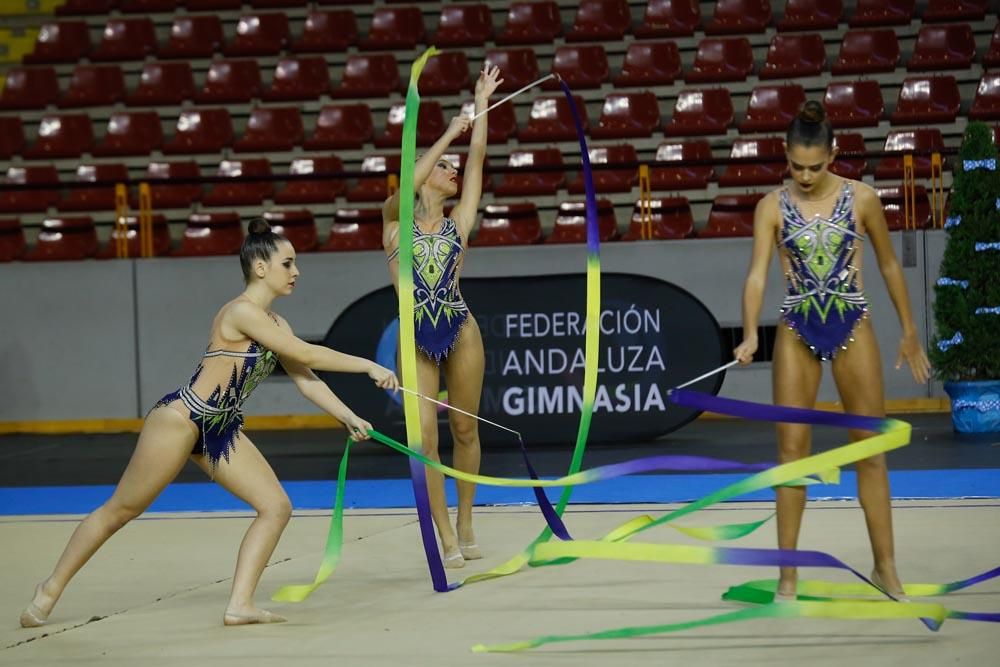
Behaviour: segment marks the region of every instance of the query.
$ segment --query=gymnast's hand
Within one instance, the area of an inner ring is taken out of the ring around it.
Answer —
[[[453,140],[467,131],[471,124],[470,117],[460,114],[452,119],[445,133],[449,140]]]
[[[487,100],[505,80],[499,78],[501,72],[497,66],[483,68],[476,83],[475,90],[475,95],[477,99]]]
[[[369,377],[373,380],[379,388],[390,390],[394,392],[398,390],[399,384],[397,377],[392,371],[373,362],[368,372]]]
[[[903,336],[900,343],[899,350],[895,366],[896,370],[901,369],[904,359],[909,366],[915,381],[920,384],[927,383],[930,373],[930,363],[915,333],[910,333]]]
[[[373,429],[372,424],[352,413],[350,417],[345,420],[345,425],[348,431],[350,438],[356,441],[366,440],[370,438],[369,431]]]
[[[734,358],[740,362],[740,365],[746,366],[752,362],[754,355],[758,347],[758,342],[755,336],[751,338],[746,338],[738,347],[733,350]]]

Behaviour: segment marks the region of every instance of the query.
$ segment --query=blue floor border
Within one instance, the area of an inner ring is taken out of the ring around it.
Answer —
[[[572,497],[573,504],[669,503],[689,502],[745,477],[740,474],[675,474],[671,475],[639,475],[576,487]],[[893,497],[899,499],[1000,498],[1000,469],[891,470],[890,477]],[[0,487],[0,515],[83,514],[91,511],[109,498],[114,488],[110,485],[91,486],[27,487]],[[148,510],[155,512],[219,511],[246,511],[248,506],[212,482],[171,484]],[[380,509],[410,507],[414,504],[410,479],[349,480],[345,494],[346,507],[358,509]],[[282,483],[295,508],[300,510],[331,509],[335,485],[333,481],[291,481]],[[480,486],[476,498],[477,505],[505,505],[534,503],[531,490]],[[840,484],[809,486],[810,499],[856,499],[856,474],[852,471],[843,471]],[[775,496],[770,489],[737,498],[742,501],[770,501]],[[454,484],[448,481],[449,504],[455,504]],[[554,501],[558,496],[558,490],[549,489],[548,494]]]

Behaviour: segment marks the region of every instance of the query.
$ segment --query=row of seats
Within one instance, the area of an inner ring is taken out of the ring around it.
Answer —
[[[399,173],[400,155],[371,155],[362,160],[361,171],[372,175],[348,187],[347,179],[321,175],[343,172],[343,163],[335,156],[299,158],[291,161],[287,179],[276,189],[274,180],[242,181],[241,177],[271,178],[273,172],[268,158],[228,159],[219,163],[216,176],[233,182],[215,182],[205,191],[200,168],[195,161],[150,162],[144,176],[151,185],[153,209],[188,208],[199,202],[204,207],[259,205],[268,199],[280,204],[331,203],[342,197],[355,202],[383,200],[388,195],[386,175]],[[748,187],[780,184],[787,176],[783,140],[778,137],[734,141],[726,165],[714,160],[708,140],[662,142],[654,158],[658,163],[677,163],[673,166],[660,165],[650,167],[650,186],[653,191],[700,190],[716,179],[720,187]],[[114,188],[103,186],[73,188],[60,198],[58,172],[53,165],[9,166],[2,184],[35,186],[26,190],[0,189],[0,212],[39,212],[54,207],[61,211],[115,210]],[[500,198],[555,194],[561,190],[581,194],[585,187],[579,177],[567,183],[561,151],[553,148],[514,150],[494,189],[489,177],[483,186]],[[629,192],[638,185],[638,151],[630,144],[590,148],[590,162],[598,167],[593,171],[595,188],[599,193]],[[840,153],[831,170],[843,177],[858,179],[870,171],[863,137],[856,133],[842,133],[835,138]],[[945,147],[939,129],[921,129],[890,134],[884,148],[893,153],[942,151]],[[129,181],[128,169],[122,164],[82,164],[77,167],[77,183],[108,183]],[[876,180],[899,179],[903,174],[903,157],[890,155],[880,160],[874,170]],[[925,153],[914,157],[915,175],[923,179],[931,176],[931,160]],[[463,169],[466,155],[457,153],[445,155]]]
[[[93,51],[68,37],[87,26],[61,22],[43,25],[33,52],[24,56],[23,61],[28,64],[76,62],[86,58],[92,61],[142,60],[154,54],[151,22],[147,19],[132,19],[143,24],[126,23],[115,29],[107,28],[101,45]],[[919,31],[907,69],[917,71],[969,68],[976,55],[975,36],[969,24],[925,25]],[[834,74],[891,71],[900,63],[901,53],[898,39],[893,29],[854,29],[846,32],[840,43],[838,55],[831,67]],[[743,80],[752,73],[754,65],[753,49],[747,36],[704,38],[698,44],[692,68],[682,76],[688,81],[720,81]],[[772,38],[760,76],[765,79],[815,75],[824,69],[828,51],[820,33],[801,34],[777,34]],[[658,67],[672,73],[673,79],[681,76],[680,58],[675,41],[634,42],[625,58],[623,77],[627,78],[632,69],[649,69],[649,59],[664,60]],[[552,71],[564,76],[579,64],[598,67],[605,72],[604,80],[609,80],[607,57],[602,45],[569,45],[556,49]],[[190,47],[165,45],[154,52],[159,58],[208,58],[217,53],[215,40],[196,32],[190,32]],[[538,71],[533,52],[526,48],[489,49],[486,60],[506,70],[518,67],[535,70],[517,77],[532,76],[536,80]],[[397,68],[394,54],[357,54],[347,58],[347,87],[358,70],[372,69],[379,75],[392,77]],[[444,76],[468,75],[468,66],[464,58],[441,67]],[[221,52],[230,57],[277,55],[281,49],[266,53],[257,53],[225,47]],[[995,63],[1000,53],[996,32],[983,64]],[[217,21],[218,17],[187,17],[177,21]],[[307,63],[318,63],[326,70],[323,56],[303,59]],[[468,81],[460,83],[460,88],[468,88]],[[108,46],[111,38],[118,47]],[[299,53],[310,49],[293,49]]]
[[[256,59],[217,60],[211,63],[200,88],[196,86],[192,68],[188,62],[151,62],[143,64],[137,88],[128,92],[122,69],[117,65],[77,64],[63,93],[53,66],[17,67],[8,70],[0,107],[11,109],[41,109],[53,104],[63,108],[111,105],[122,102],[131,106],[178,104],[190,100],[200,103],[296,100],[312,100],[326,94],[336,98],[382,97],[400,92],[401,79],[396,58],[391,54],[349,56],[340,85],[332,85],[326,60],[318,56],[279,59],[274,69],[270,85],[265,88]],[[672,40],[630,43],[621,71],[612,77],[603,45],[570,45],[557,48],[550,68],[574,89],[594,89],[612,81],[616,87],[670,85],[679,80],[701,83],[744,81],[753,73],[754,59],[749,40],[742,38],[703,39],[691,69],[683,73],[678,48]],[[894,71],[900,62],[900,48],[892,30],[848,32],[840,46],[840,55],[829,71],[835,75],[867,74]],[[820,75],[826,67],[826,53],[822,35],[817,34],[775,35],[759,79],[783,79]],[[452,50],[430,60],[420,80],[422,95],[457,95],[474,88],[466,53]],[[500,92],[514,91],[542,77],[533,49],[516,49],[487,51],[483,66],[498,66],[505,76]],[[927,55],[917,49],[907,65],[910,70],[968,69],[975,55],[975,40],[967,25],[949,27],[963,29],[962,46],[945,51],[943,55]],[[996,56],[1000,63],[1000,25],[995,32]]]
[[[228,147],[239,152],[288,151],[300,145],[308,150],[359,149],[370,142],[380,149],[400,146],[405,105],[399,102],[390,108],[383,131],[376,133],[370,109],[364,104],[326,105],[317,113],[315,126],[307,136],[300,111],[295,107],[253,107],[242,135],[236,139],[230,112],[222,107],[181,110],[171,139],[164,138],[160,114],[155,111],[111,112],[103,138],[96,142],[90,116],[84,113],[47,114],[40,118],[36,140],[29,147],[20,116],[0,116],[0,159],[18,155],[30,160],[79,157],[84,154],[99,156],[148,155],[160,149],[164,154],[216,153]],[[722,135],[735,125],[741,133],[783,132],[806,100],[805,90],[797,84],[754,87],[743,119],[736,123],[733,101],[728,89],[684,90],[678,96],[670,119],[663,125],[658,97],[652,92],[612,93],[605,98],[598,122],[591,126],[583,99],[574,95],[575,107],[589,137],[600,140],[652,137],[661,130],[667,137]],[[542,96],[534,100],[528,121],[520,128],[509,102],[489,112],[488,142],[499,145],[515,138],[522,143],[572,141],[577,137],[571,109],[566,96]],[[900,90],[894,112],[887,117],[893,125],[941,124],[954,122],[960,112],[961,98],[956,80],[949,76],[907,79]],[[886,116],[880,83],[871,81],[829,83],[823,101],[834,128],[876,127]],[[971,118],[989,120],[1000,118],[1000,75],[990,73],[982,78],[969,113]],[[433,100],[421,103],[416,140],[418,146],[431,146],[448,127],[443,107]],[[472,103],[467,101],[461,112],[472,113]],[[455,143],[468,143],[468,133]]]
[[[641,22],[633,28],[628,0],[580,0],[571,28],[564,32],[558,3],[549,1],[511,3],[503,26],[495,31],[491,9],[485,4],[446,4],[439,9],[436,31],[427,36],[421,7],[375,7],[368,34],[360,38],[352,10],[309,11],[301,33],[293,36],[285,12],[255,12],[241,15],[233,38],[225,42],[221,21],[213,15],[175,16],[170,40],[158,49],[164,57],[199,57],[218,51],[231,55],[272,55],[286,49],[301,52],[342,51],[353,45],[363,50],[413,49],[423,42],[442,47],[482,46],[488,42],[499,44],[549,44],[561,37],[568,41],[618,41],[630,32],[639,38],[690,36],[702,27],[699,0],[648,0]],[[78,58],[89,54],[92,60],[118,60],[141,59],[157,48],[154,27],[149,18],[113,18],[106,24],[101,42],[92,52],[85,21],[61,21],[63,35],[52,35],[52,24],[47,24],[39,41],[43,51],[54,43],[76,51]],[[754,34],[766,32],[772,21],[771,0],[717,0],[712,19],[703,26],[705,34]],[[777,30],[825,30],[836,28],[843,17],[842,0],[790,0]],[[915,0],[860,0],[847,25],[854,27],[908,25],[915,16]],[[924,21],[958,21],[981,20],[986,16],[986,0],[930,0]],[[169,0],[134,0],[132,7],[159,2],[158,11],[174,11]],[[97,4],[95,14],[110,13],[100,0],[80,0],[76,5]],[[281,6],[303,6],[294,0]],[[154,11],[136,8],[139,13]]]
[[[637,240],[651,233],[654,239],[710,238],[752,236],[754,208],[761,195],[721,195],[714,200],[705,226],[696,232],[690,206],[686,198],[653,199],[647,212],[640,201],[635,204],[627,233],[620,235],[613,204],[607,200],[598,200],[598,223],[601,241]],[[50,261],[116,257],[116,242],[124,235],[130,257],[139,256],[139,220],[134,216],[127,218],[124,232],[115,228],[108,243],[100,249],[94,224],[88,215],[45,219],[33,248],[28,249],[22,227],[17,219],[0,219],[0,261]],[[543,238],[543,228],[535,205],[531,203],[487,205],[476,236],[470,241],[473,246],[521,245],[536,243],[581,243],[586,241],[585,205],[581,202],[564,202],[559,206],[550,234]],[[336,212],[327,240],[321,243],[313,215],[309,210],[265,212],[272,226],[290,240],[298,252],[321,251],[378,250],[382,244],[382,221],[380,208],[340,210]],[[166,217],[161,214],[153,215],[153,247],[155,256],[237,255],[243,239],[243,223],[237,213],[191,213],[179,245],[174,249]],[[878,193],[885,207],[890,229],[903,229],[901,188],[881,188]],[[927,192],[920,186],[917,190],[916,218],[918,227],[925,228],[931,219]]]

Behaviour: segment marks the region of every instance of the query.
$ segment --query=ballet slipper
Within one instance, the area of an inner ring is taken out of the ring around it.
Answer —
[[[483,558],[479,544],[473,543],[464,544],[459,542],[459,546],[460,552],[465,560],[475,560]]]
[[[905,591],[901,590],[895,591],[889,591],[888,587],[887,587],[876,569],[873,569],[870,578],[873,584],[884,592],[886,592],[898,601],[905,602],[910,602],[910,599],[905,595]]]
[[[22,612],[20,616],[20,624],[22,628],[27,628],[40,627],[46,624],[48,619],[49,614],[42,611],[34,602],[34,598],[37,598],[41,590],[41,582],[36,586],[35,595],[32,601]]]
[[[288,619],[267,610],[257,610],[251,614],[239,614],[227,611],[224,616],[224,625],[231,626],[253,624],[282,623]]]
[[[463,568],[465,565],[465,559],[461,550],[456,548],[454,551],[446,551],[444,555],[443,562],[444,568],[453,569]]]

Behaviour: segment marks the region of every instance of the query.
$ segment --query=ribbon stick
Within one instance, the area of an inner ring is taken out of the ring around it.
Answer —
[[[510,100],[522,93],[549,80],[554,78],[558,80],[558,75],[554,74],[550,74],[526,85],[518,90],[503,98],[499,101],[491,105],[482,111],[472,116],[470,120],[473,121],[482,115]]]

